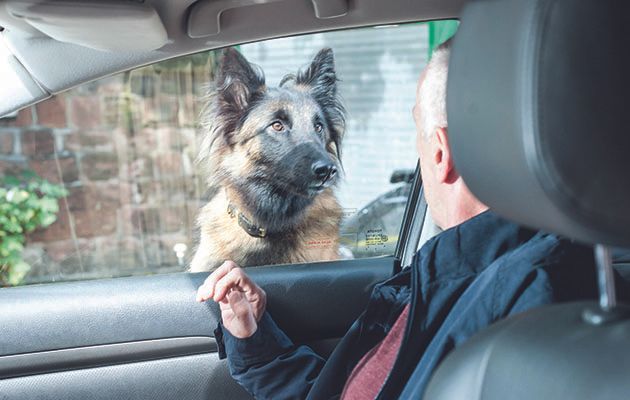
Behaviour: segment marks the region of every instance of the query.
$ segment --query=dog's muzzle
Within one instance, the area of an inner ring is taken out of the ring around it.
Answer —
[[[313,177],[312,181],[308,188],[310,195],[315,195],[321,192],[327,188],[331,185],[338,171],[336,166],[329,162],[318,161],[313,164],[311,169]]]

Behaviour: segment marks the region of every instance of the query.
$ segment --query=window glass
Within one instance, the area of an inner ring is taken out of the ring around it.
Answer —
[[[221,51],[211,51],[167,61],[85,84],[0,120],[0,170],[2,175],[0,225],[1,286],[180,271],[187,270],[207,229],[223,238],[201,244],[216,258],[232,254],[224,250],[231,246],[249,254],[240,260],[249,266],[279,262],[294,262],[367,257],[393,254],[410,185],[406,179],[389,181],[393,174],[408,173],[416,166],[415,131],[410,113],[414,101],[416,79],[426,62],[434,34],[426,23],[350,30],[279,39],[237,46],[234,50],[264,71],[266,85],[255,90],[233,84],[218,104],[222,110],[208,111],[208,86],[221,72]],[[282,96],[284,111],[273,111],[279,125],[270,120],[270,110],[244,113],[226,123],[226,115],[242,106],[272,101],[254,93],[278,86],[284,77],[310,65],[323,47],[333,51],[338,91],[345,107],[345,132],[339,141],[340,163],[333,157],[338,149],[331,145],[336,116],[328,108],[326,89],[309,87],[314,82],[325,85],[325,79],[306,83],[298,77],[285,85],[304,89],[313,100],[297,94]],[[300,181],[291,205],[274,204],[274,212],[286,217],[259,223],[247,208],[263,209],[265,201],[239,193],[272,177],[277,176],[276,182]],[[252,142],[265,135],[269,140],[250,147],[224,132],[221,151],[196,163],[200,152],[208,156],[211,147],[204,147],[204,139],[220,120],[232,128],[250,123]],[[337,181],[331,190],[338,201],[313,199],[329,191],[324,183],[334,175]],[[218,200],[215,205],[221,209],[209,210],[218,196],[239,198],[226,206]],[[291,256],[277,259],[261,242],[275,241],[273,253]],[[315,186],[313,176],[303,176],[306,163],[320,182]],[[304,138],[305,129],[320,139]],[[279,127],[276,137],[269,133]]]

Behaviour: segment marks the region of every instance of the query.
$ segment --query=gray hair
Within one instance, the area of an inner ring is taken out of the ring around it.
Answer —
[[[418,94],[422,128],[425,138],[429,136],[436,128],[447,128],[446,95],[447,79],[451,45],[452,38],[437,46],[434,51],[432,57],[425,70],[425,77]]]

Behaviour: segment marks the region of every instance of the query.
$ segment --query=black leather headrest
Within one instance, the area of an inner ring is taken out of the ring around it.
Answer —
[[[623,0],[479,0],[468,3],[461,17],[461,24],[454,41],[450,63],[447,102],[450,141],[457,169],[475,195],[498,213],[526,225],[558,233],[587,242],[630,246],[630,29],[630,2]]]

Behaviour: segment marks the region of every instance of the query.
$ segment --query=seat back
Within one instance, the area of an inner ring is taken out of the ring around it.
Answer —
[[[425,399],[438,400],[496,400],[517,399],[556,400],[562,399],[581,400],[615,400],[628,398],[630,391],[628,344],[630,337],[630,320],[624,317],[604,325],[597,325],[585,322],[582,317],[585,309],[597,310],[598,305],[594,303],[567,303],[542,308],[534,312],[524,313],[497,323],[473,338],[444,361],[433,376],[425,394]],[[619,306],[617,313],[628,315],[630,307]]]
[[[630,112],[626,109],[630,86],[630,2],[611,0],[477,0],[469,3],[464,10],[450,59],[447,98],[449,137],[456,166],[473,193],[496,212],[519,223],[597,245],[601,303],[573,303],[540,308],[505,320],[485,330],[449,355],[434,374],[424,396],[429,400],[464,399],[617,399],[630,397],[630,307],[616,305],[611,258],[606,246],[630,246],[630,155]]]

